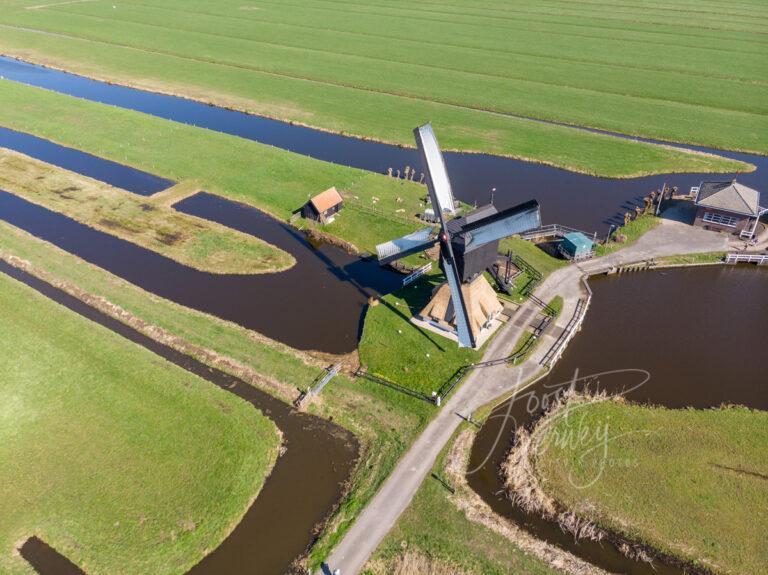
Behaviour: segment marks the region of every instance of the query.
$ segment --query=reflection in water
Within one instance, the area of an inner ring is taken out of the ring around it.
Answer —
[[[101,82],[0,56],[0,77],[51,90],[249,139],[322,160],[384,174],[389,167],[421,166],[416,150],[321,131],[280,121],[221,108],[182,98],[154,93]],[[509,207],[535,197],[540,201],[545,224],[558,223],[601,234],[607,232],[610,223],[623,223],[623,213],[642,203],[643,197],[664,183],[686,190],[712,175],[696,173],[652,176],[630,179],[597,178],[539,164],[484,154],[445,153],[456,197],[466,202],[482,204],[489,202],[491,191],[495,187],[494,201],[499,208]],[[757,172],[739,175],[739,181],[758,189],[768,189],[768,157],[689,146],[693,149],[715,153],[757,165]],[[714,176],[728,180],[734,175]]]
[[[166,179],[68,147],[62,146],[32,135],[0,127],[0,147],[11,149],[26,155],[73,172],[78,173],[137,194],[148,196],[174,185],[173,181]]]
[[[293,229],[268,217],[256,209],[206,194],[201,194],[183,202],[181,207],[189,213],[211,218],[279,245],[294,255],[297,264],[287,272],[253,275],[229,275],[201,272],[114,236],[96,230],[6,192],[0,191],[0,218],[33,234],[148,291],[181,304],[236,323],[299,349],[312,349],[334,353],[344,353],[354,350],[357,344],[361,312],[369,295],[386,293],[401,285],[401,276],[380,268],[376,262],[362,260],[332,246],[324,245],[315,249]]]
[[[494,510],[530,530],[535,536],[553,543],[609,571],[634,574],[680,574],[680,570],[664,565],[650,565],[628,561],[610,544],[582,540],[577,543],[557,526],[512,506],[503,493],[504,487],[498,472],[508,450],[516,425],[529,425],[553,399],[577,377],[577,387],[625,394],[629,400],[674,408],[692,407],[705,408],[727,403],[741,404],[758,409],[768,409],[768,393],[766,347],[768,338],[768,270],[752,267],[717,267],[660,270],[624,276],[597,277],[590,282],[595,294],[581,332],[572,342],[563,357],[548,376],[521,394],[517,400],[499,406],[480,431],[473,447],[469,468],[478,470],[468,475],[468,482]]]

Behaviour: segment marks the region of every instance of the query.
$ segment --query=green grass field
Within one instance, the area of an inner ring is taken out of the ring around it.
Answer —
[[[664,551],[702,565],[717,573],[732,574],[765,573],[768,569],[768,556],[765,551],[765,535],[768,531],[768,516],[765,512],[765,502],[768,498],[768,413],[735,407],[711,410],[668,410],[606,401],[577,408],[566,418],[559,419],[548,431],[536,460],[536,471],[542,477],[544,490],[578,513]]]
[[[432,274],[382,298],[379,304],[367,309],[363,332],[359,346],[360,362],[373,374],[381,376],[400,385],[428,395],[436,391],[462,367],[478,360],[483,352],[459,347],[455,342],[410,323],[411,317],[419,312],[430,300],[433,289],[444,281],[443,274]]]
[[[285,221],[312,196],[332,186],[361,203],[370,205],[373,197],[379,198],[376,208],[394,217],[373,216],[359,210],[345,210],[336,222],[322,229],[350,242],[362,250],[373,250],[376,244],[416,229],[420,223],[404,223],[397,210],[404,209],[406,215],[418,214],[420,200],[426,189],[414,183],[320,161],[240,138],[159,119],[151,116],[94,103],[11,82],[0,80],[0,125],[27,132],[177,181],[194,181],[200,189],[255,206]]]
[[[297,397],[297,390],[304,390],[322,370],[322,363],[309,361],[293,350],[234,324],[178,305],[148,293],[135,286],[52,245],[36,238],[4,222],[0,222],[0,255],[12,254],[26,261],[55,281],[62,281],[119,306],[149,325],[159,327],[187,341],[200,351],[190,353],[199,360],[211,364],[211,357],[229,358],[254,371],[258,375],[251,383],[288,403]],[[362,458],[346,499],[342,503],[331,524],[312,549],[310,560],[315,566],[323,559],[394,467],[399,457],[435,413],[434,407],[379,385],[358,380],[353,381],[342,374],[323,390],[322,395],[309,406],[309,411],[331,419],[355,433],[362,443]],[[216,366],[235,375],[243,375],[230,362]],[[201,352],[208,349],[211,354]]]
[[[203,1],[79,2],[40,4],[32,1],[6,0],[0,4],[0,51],[92,76],[201,99],[325,129],[411,145],[411,127],[431,119],[447,148],[490,152],[541,161],[590,173],[623,176],[661,171],[728,170],[709,158],[513,117],[524,116],[685,142],[765,153],[768,149],[768,86],[765,82],[768,50],[762,36],[768,25],[768,10],[762,5],[709,4],[706,9],[679,0],[653,7],[631,3],[616,7],[606,0],[570,6],[557,0],[516,3],[458,1],[449,6],[315,0],[287,3],[268,1],[251,5],[229,0],[212,4]]]
[[[0,354],[2,406],[0,415],[0,570],[4,573],[32,573],[31,569],[13,550],[32,534],[39,536],[90,573],[183,573],[221,542],[238,521],[260,489],[277,456],[279,438],[273,424],[250,405],[58,305],[25,286],[0,273],[0,324],[5,341]]]

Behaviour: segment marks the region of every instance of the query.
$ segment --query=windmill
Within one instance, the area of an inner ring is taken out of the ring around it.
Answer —
[[[434,210],[439,219],[437,229],[429,227],[377,246],[379,264],[384,265],[430,248],[440,243],[440,265],[448,281],[435,291],[432,298],[420,315],[425,318],[431,318],[430,323],[446,330],[450,326],[458,341],[459,347],[477,347],[480,333],[500,311],[501,307],[492,288],[483,275],[484,270],[491,266],[497,255],[499,240],[541,226],[539,203],[533,200],[499,212],[492,203],[481,207],[463,217],[450,220],[447,217],[457,215],[456,204],[442,154],[431,125],[427,124],[414,129],[417,146],[424,165],[429,196]]]

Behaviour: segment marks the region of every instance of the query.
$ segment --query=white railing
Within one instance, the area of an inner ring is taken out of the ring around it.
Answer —
[[[571,227],[557,224],[550,224],[550,225],[539,227],[520,234],[520,237],[524,239],[529,239],[537,237],[558,236],[563,236],[569,233],[581,233],[588,237],[596,237],[596,233],[590,234]]]
[[[725,263],[729,264],[746,263],[754,263],[758,265],[768,265],[768,254],[731,253],[730,253],[726,255]]]
[[[427,273],[432,269],[432,261],[419,268],[407,276],[402,280],[402,285],[406,286]]]

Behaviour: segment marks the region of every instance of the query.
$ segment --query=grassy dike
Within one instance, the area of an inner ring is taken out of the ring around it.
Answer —
[[[65,288],[73,288],[89,295],[89,301],[116,317],[125,319],[124,311],[139,320],[141,331],[153,337],[161,337],[166,342],[203,362],[233,374],[287,402],[294,400],[321,371],[325,364],[237,325],[178,305],[148,293],[113,275],[4,222],[0,222],[0,257],[15,256],[29,263],[49,281],[53,281]],[[374,384],[353,381],[342,375],[337,377],[309,407],[311,412],[332,420],[356,433],[362,444],[361,459],[347,496],[326,530],[312,551],[309,562],[316,564],[323,559],[390,472],[399,457],[434,414],[434,407]]]
[[[173,122],[134,112],[70,97],[0,79],[0,125],[26,132],[124,164],[177,181],[193,180],[206,191],[252,205],[284,221],[312,196],[334,185],[353,203],[371,205],[375,196],[377,210],[394,217],[388,218],[353,209],[345,210],[333,224],[323,227],[323,231],[346,240],[361,250],[373,250],[376,244],[411,231],[419,225],[404,222],[398,210],[404,210],[406,215],[416,214],[425,189],[417,184],[320,161],[240,138]]]
[[[211,273],[228,274],[252,274],[283,271],[296,263],[291,255],[255,237],[213,222],[178,212],[165,203],[169,195],[179,200],[179,191],[185,194],[196,193],[196,186],[184,183],[149,197],[143,197],[33,159],[18,153],[0,148],[0,189],[13,193],[39,205],[68,216],[86,225],[129,241],[194,268]]]
[[[739,407],[702,410],[674,410],[621,403],[612,400],[586,404],[576,404],[566,417],[558,417],[547,426],[535,457],[535,471],[545,492],[565,507],[603,527],[697,566],[726,574],[762,573],[768,571],[768,559],[764,546],[768,523],[764,504],[768,497],[766,474],[768,467],[768,413]]]
[[[717,21],[703,17],[681,1],[650,16],[647,9],[622,7],[615,18],[605,18],[617,10],[608,1],[576,10],[529,1],[510,6],[496,1],[481,7],[463,1],[454,6],[359,5],[306,1],[284,5],[272,1],[254,8],[234,1],[216,3],[171,1],[156,6],[94,2],[67,3],[27,9],[33,2],[4,1],[0,17],[0,51],[99,78],[182,95],[334,131],[412,146],[409,129],[429,118],[436,124],[445,147],[510,155],[607,176],[626,176],[669,171],[718,171],[726,166],[715,159],[512,117],[518,115],[670,140],[766,153],[765,48],[759,31],[745,30],[744,17],[722,7]],[[683,20],[686,33],[669,24],[670,12]]]
[[[3,398],[0,423],[0,572],[12,574],[33,572],[13,549],[33,534],[39,536],[90,573],[178,573],[186,571],[226,537],[259,492],[277,456],[280,438],[272,422],[245,402],[66,309],[4,274],[0,274],[0,328],[4,341],[0,354],[0,392]]]

